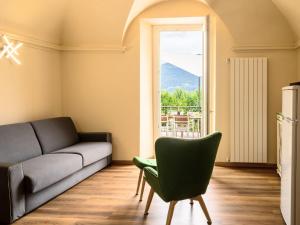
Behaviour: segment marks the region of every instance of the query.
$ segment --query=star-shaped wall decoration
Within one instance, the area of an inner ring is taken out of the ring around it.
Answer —
[[[4,57],[11,60],[20,66],[21,62],[18,58],[19,52],[18,54],[18,49],[24,44],[20,43],[15,43],[10,40],[7,36],[3,35],[2,37],[3,47],[2,51],[0,53],[0,59],[2,59]]]

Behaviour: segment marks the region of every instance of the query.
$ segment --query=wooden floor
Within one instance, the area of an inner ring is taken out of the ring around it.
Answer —
[[[154,225],[161,225],[165,224],[168,208],[168,204],[164,203],[159,197],[155,195],[148,216],[144,218],[143,213],[149,189],[147,186],[144,201],[140,203],[138,197],[134,196],[138,176],[138,172],[136,168],[132,166],[112,166],[96,174],[50,202],[16,222],[15,225],[38,225],[42,224],[51,225]],[[206,203],[214,224],[219,225],[284,225],[279,208],[280,181],[274,170],[268,169],[238,169],[215,167],[214,174],[204,199]],[[190,205],[188,201],[182,201],[176,205],[172,225],[196,225],[206,224],[206,220],[198,204]]]

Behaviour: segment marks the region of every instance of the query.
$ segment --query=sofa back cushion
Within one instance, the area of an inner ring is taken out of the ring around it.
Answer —
[[[21,124],[4,125],[0,127],[0,163],[16,163],[24,161],[38,156],[42,154],[41,148],[34,131],[30,123],[19,123]]]
[[[44,120],[35,121],[31,122],[34,129],[38,138],[44,154],[46,154],[78,143],[79,139],[75,126],[71,118],[67,117],[61,117],[57,118],[53,118]]]

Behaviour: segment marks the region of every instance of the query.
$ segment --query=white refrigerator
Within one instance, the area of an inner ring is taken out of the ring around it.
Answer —
[[[290,86],[282,88],[282,113],[283,117],[282,126],[282,154],[281,163],[282,167],[281,178],[281,203],[280,205],[282,214],[286,224],[289,225],[300,225],[300,122],[299,124],[300,116],[300,86]]]

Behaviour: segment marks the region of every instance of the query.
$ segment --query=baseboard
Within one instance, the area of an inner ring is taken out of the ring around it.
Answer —
[[[112,160],[112,165],[133,165],[133,162],[130,160]]]
[[[267,168],[276,169],[277,167],[277,165],[276,164],[268,163],[246,163],[228,162],[217,162],[216,161],[215,166],[225,167],[246,168]],[[112,163],[112,165],[133,165],[133,162],[130,160],[113,160]]]
[[[216,161],[215,166],[226,167],[244,168],[267,168],[276,169],[277,167],[277,165],[276,164],[268,163],[247,163],[231,162],[217,162]]]

